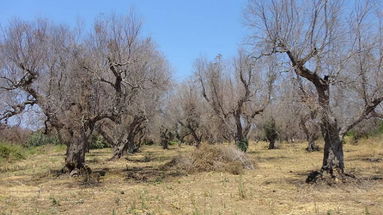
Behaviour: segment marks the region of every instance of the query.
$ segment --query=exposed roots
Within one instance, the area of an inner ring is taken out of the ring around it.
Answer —
[[[361,181],[353,175],[351,174],[345,173],[339,170],[335,170],[331,171],[319,170],[321,171],[314,171],[310,172],[306,180],[306,183],[311,184],[326,184],[331,186],[331,185],[343,183],[357,183]]]
[[[64,174],[68,174],[68,172],[71,177],[77,177],[83,175],[91,174],[92,172],[91,168],[87,167],[89,166],[84,165],[84,167],[80,168],[69,169],[68,167],[65,167],[60,171]]]

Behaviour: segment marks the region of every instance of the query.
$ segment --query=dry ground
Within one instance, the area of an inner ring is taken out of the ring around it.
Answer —
[[[323,152],[308,153],[304,151],[305,143],[281,144],[280,149],[268,150],[266,143],[252,143],[248,154],[257,161],[256,170],[246,170],[243,175],[233,175],[229,173],[212,172],[183,175],[158,168],[180,153],[188,153],[194,148],[187,146],[172,146],[170,150],[165,151],[157,146],[145,146],[141,153],[116,161],[107,161],[111,154],[109,149],[93,150],[87,157],[89,166],[96,171],[103,170],[107,174],[98,179],[96,174],[85,183],[83,177],[73,178],[65,175],[57,176],[54,170],[60,169],[63,165],[64,148],[55,146],[44,146],[41,153],[25,160],[10,164],[2,163],[0,169],[0,214],[195,214],[345,214],[383,214],[383,141],[379,138],[363,140],[359,145],[345,144],[346,169],[363,179],[371,178],[376,180],[363,180],[358,184],[341,184],[334,186],[305,185],[304,181],[309,171],[319,169]]]

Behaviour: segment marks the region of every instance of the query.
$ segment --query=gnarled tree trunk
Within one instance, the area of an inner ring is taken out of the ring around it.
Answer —
[[[114,147],[113,150],[113,155],[111,159],[112,160],[121,158],[125,153],[126,155],[126,153],[128,149],[128,143],[124,142],[121,142],[121,143]]]
[[[321,170],[326,171],[332,175],[335,175],[334,170],[341,174],[345,173],[344,172],[344,168],[343,145],[343,141],[341,136],[340,138],[339,128],[335,119],[326,115],[322,120],[321,128],[325,143],[324,149],[324,153],[323,162]]]
[[[85,157],[87,142],[87,137],[86,135],[82,133],[74,132],[73,137],[72,135],[72,140],[71,144],[68,145],[66,157],[65,162],[65,171],[69,172],[70,173],[75,170],[79,171],[85,168]]]
[[[114,142],[112,137],[111,137],[105,132],[101,129],[100,130],[101,135],[103,135],[112,146],[114,151],[111,160],[120,158],[128,152],[128,151],[133,153],[137,151],[140,145],[135,144],[136,137],[140,134],[145,127],[144,121],[145,123],[146,118],[142,116],[135,116],[132,122],[131,122],[126,130],[126,132],[122,132],[122,133],[119,137],[116,142]],[[126,135],[127,132],[127,137]]]

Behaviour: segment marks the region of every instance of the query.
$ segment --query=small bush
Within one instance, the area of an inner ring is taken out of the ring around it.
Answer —
[[[374,132],[375,135],[378,135],[383,134],[383,121],[382,119],[379,123],[377,128]]]
[[[375,122],[368,121],[364,122],[363,122],[355,128],[348,132],[345,137],[346,137],[346,143],[357,144],[361,138],[362,139],[381,135],[383,134],[383,120],[379,120]]]
[[[275,143],[279,136],[277,131],[276,124],[274,119],[271,119],[263,125],[263,128],[265,135],[266,138],[269,143],[269,149],[274,149],[276,148]]]
[[[92,136],[90,142],[91,140],[90,147],[88,148],[93,149],[99,149],[108,148],[109,146],[105,140],[101,135],[94,135]]]
[[[152,140],[145,140],[143,144],[146,145],[154,145],[154,141]]]
[[[39,146],[50,144],[55,144],[55,145],[59,144],[59,141],[57,137],[52,135],[47,135],[41,132],[35,132],[30,136],[25,145],[26,146],[28,147]]]
[[[178,145],[180,143],[177,141],[169,141],[168,145]]]
[[[248,148],[248,140],[246,139],[242,139],[244,140],[237,141],[236,144],[237,146],[241,151],[246,152]]]
[[[179,156],[175,158],[171,161],[165,165],[165,167],[174,168],[178,170],[186,171],[187,173],[200,172],[216,171],[225,172],[229,172],[233,174],[241,174],[244,169],[254,169],[254,165],[253,161],[249,159],[247,155],[242,151],[233,146],[213,145],[200,145],[202,146],[189,155]]]
[[[26,157],[25,149],[19,145],[12,144],[0,142],[0,161],[2,160],[11,161],[25,159]]]

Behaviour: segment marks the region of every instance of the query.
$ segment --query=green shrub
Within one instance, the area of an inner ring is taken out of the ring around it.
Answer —
[[[275,149],[276,147],[275,143],[277,140],[279,136],[276,125],[275,121],[272,117],[272,119],[266,122],[263,126],[264,133],[266,138],[269,143],[269,149]]]
[[[246,152],[248,148],[248,140],[246,139],[242,139],[244,140],[237,141],[236,144],[238,148],[239,149],[244,152]]]
[[[168,145],[176,145],[180,143],[177,141],[169,141]]]
[[[146,140],[146,142],[145,140],[143,144],[146,145],[153,145],[156,143],[152,140]]]
[[[276,126],[274,119],[271,119],[271,120],[265,123],[263,127],[265,134],[266,139],[271,142],[275,142],[277,140],[278,136],[278,134]]]
[[[56,136],[43,134],[42,132],[36,132],[32,134],[27,141],[26,144],[27,147],[40,146],[50,144],[58,144],[60,143],[57,137]]]
[[[99,149],[108,148],[109,146],[105,140],[101,135],[93,135],[91,138],[90,147],[88,148],[93,149]]]
[[[383,134],[383,119],[379,124],[379,125],[376,131],[377,134]]]
[[[19,145],[12,144],[1,142],[0,143],[0,160],[5,160],[9,161],[25,159],[26,157],[26,153],[24,148]]]
[[[374,125],[374,127],[370,129],[365,129],[357,128],[347,132],[346,137],[346,143],[357,144],[360,139],[372,137],[376,136],[383,135],[383,121],[379,121],[377,125]]]

